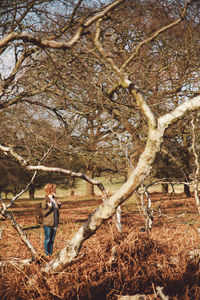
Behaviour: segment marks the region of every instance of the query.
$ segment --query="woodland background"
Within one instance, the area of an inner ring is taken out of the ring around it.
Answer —
[[[145,226],[145,218],[140,208],[141,202],[135,199],[131,199],[122,206],[122,223],[123,233],[119,234],[111,220],[105,222],[92,238],[85,243],[77,260],[58,274],[49,274],[43,275],[40,268],[40,263],[21,268],[13,261],[1,269],[0,280],[1,289],[0,294],[1,299],[116,299],[118,295],[145,295],[145,299],[161,299],[156,290],[158,286],[163,287],[163,293],[171,299],[198,299],[200,295],[199,280],[199,253],[194,254],[194,249],[199,249],[199,242],[200,238],[198,232],[199,220],[194,197],[187,198],[183,193],[169,194],[165,195],[159,192],[153,192],[151,197],[154,212],[154,222],[151,232],[147,233],[142,231]],[[61,223],[58,229],[54,249],[54,257],[65,246],[66,239],[70,239],[82,223],[86,221],[90,213],[101,204],[101,197],[89,198],[78,196],[68,196],[59,198],[62,203],[61,216]],[[23,228],[32,243],[41,255],[43,254],[43,243],[44,237],[43,228],[38,225],[35,218],[35,206],[41,198],[32,199],[21,198],[12,209],[12,213]],[[0,245],[1,261],[8,260],[12,258],[25,259],[31,255],[8,221],[3,221],[3,233]],[[111,249],[116,246],[116,252],[113,258]],[[115,188],[116,177],[112,187]]]
[[[200,125],[200,1],[169,0],[165,1],[145,0],[86,1],[40,0],[1,0],[0,5],[0,193],[0,267],[1,299],[114,299],[123,295],[145,294],[147,299],[165,298],[158,287],[163,288],[163,293],[173,299],[199,299],[199,225],[200,203],[199,195]],[[36,223],[34,214],[35,204],[42,200],[43,193],[38,194],[48,182],[56,182],[63,206],[62,216],[55,246],[55,255],[49,264],[43,257],[43,231]],[[120,207],[122,229],[120,233],[119,220]],[[81,193],[76,192],[81,180]],[[67,191],[67,196],[60,191]]]

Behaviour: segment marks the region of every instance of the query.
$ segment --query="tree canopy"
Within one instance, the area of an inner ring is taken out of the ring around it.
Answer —
[[[182,123],[178,131],[174,126],[183,116],[186,123],[191,119],[190,111],[196,111],[196,118],[199,119],[200,98],[199,93],[200,50],[199,1],[146,1],[142,0],[132,1],[125,0],[107,1],[53,1],[38,0],[13,2],[4,0],[0,5],[1,14],[0,29],[1,93],[0,105],[2,125],[9,132],[8,136],[2,129],[1,144],[2,155],[13,156],[23,168],[30,172],[35,171],[52,172],[82,178],[89,182],[98,186],[103,193],[104,202],[63,251],[51,267],[56,269],[75,258],[84,240],[94,233],[104,220],[111,217],[119,206],[134,193],[148,175],[163,143],[169,160],[172,156],[182,157],[182,162],[178,162],[189,178],[190,168],[183,167],[188,151],[189,137],[184,138],[186,128]],[[118,172],[130,169],[128,180],[119,191],[108,199],[102,184],[84,175],[87,171],[100,172],[105,171]]]

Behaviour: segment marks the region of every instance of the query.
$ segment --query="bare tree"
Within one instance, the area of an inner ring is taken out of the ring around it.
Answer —
[[[121,39],[117,39],[116,33],[112,31],[112,17],[115,23],[118,16],[128,10],[126,5],[132,5],[129,1],[121,1],[117,0],[92,12],[89,8],[85,18],[79,14],[79,22],[75,22],[73,13],[77,12],[78,6],[74,6],[73,12],[67,24],[59,29],[57,33],[53,32],[50,37],[47,32],[41,31],[37,34],[31,34],[31,28],[18,32],[13,29],[2,37],[0,41],[0,48],[3,52],[8,45],[19,42],[23,43],[24,49],[17,63],[22,67],[25,58],[42,49],[69,51],[73,50],[77,55],[81,54],[81,45],[86,46],[87,50],[97,57],[99,64],[95,69],[101,68],[102,72],[106,71],[107,82],[102,82],[101,90],[103,99],[107,100],[105,112],[109,109],[109,103],[122,102],[127,98],[132,104],[128,115],[136,114],[138,122],[142,119],[139,128],[144,128],[144,139],[140,154],[125,184],[113,195],[108,199],[102,184],[80,173],[73,172],[63,168],[32,164],[11,147],[1,144],[0,150],[11,155],[28,171],[40,171],[61,173],[80,178],[98,186],[102,192],[103,202],[78,231],[67,245],[60,252],[57,258],[53,260],[43,268],[43,271],[60,270],[76,258],[84,241],[90,237],[97,230],[104,220],[108,219],[115,214],[118,207],[128,199],[138,188],[150,172],[157,153],[159,153],[166,129],[189,112],[200,109],[200,96],[195,96],[191,91],[185,100],[183,94],[179,102],[178,85],[174,87],[172,99],[169,91],[165,97],[164,80],[159,82],[157,87],[159,94],[159,103],[154,102],[154,87],[150,87],[146,81],[141,80],[137,71],[140,66],[141,57],[146,57],[153,52],[154,62],[158,59],[157,53],[162,53],[162,45],[165,40],[158,40],[164,35],[168,39],[173,29],[178,28],[182,33],[182,26],[187,26],[188,11],[193,10],[192,1],[187,1],[183,4],[181,14],[177,9],[168,11],[170,18],[165,18],[162,24],[152,24],[153,16],[148,16],[151,21],[151,31],[147,33],[141,32],[141,23],[135,35],[135,24],[130,24],[132,28],[128,28],[130,35],[123,49]],[[27,102],[36,95],[47,91],[52,84],[52,80],[41,86],[35,81],[36,90],[27,91],[23,90],[15,97],[16,84],[13,80],[14,72],[7,78],[3,83],[1,108],[7,108],[21,101],[28,98]],[[167,70],[169,75],[175,79],[177,71],[172,58],[172,63]],[[116,106],[113,113],[118,121],[122,120],[119,113],[119,106]],[[140,13],[140,22],[147,6],[140,5],[138,9]],[[165,67],[163,66],[159,77],[166,77]],[[7,86],[12,84],[12,93],[5,93]],[[127,114],[122,127],[128,129]],[[121,53],[118,59],[115,59],[115,51]],[[165,105],[159,108],[163,96]],[[199,76],[197,67],[195,71],[195,76]],[[170,91],[174,81],[170,81]],[[14,24],[18,25],[20,21],[15,20]],[[126,19],[120,19],[122,25]],[[159,10],[155,10],[161,18]],[[137,10],[135,5],[131,8]],[[134,67],[132,72],[130,65]],[[116,44],[120,48],[115,48]],[[157,109],[153,110],[155,105]],[[80,5],[82,1],[77,3]]]
[[[193,116],[191,120],[192,134],[192,152],[194,156],[194,174],[192,175],[193,179],[194,189],[194,193],[196,202],[196,206],[199,214],[200,214],[200,206],[199,189],[199,169],[200,171],[199,160],[198,155],[196,149],[196,140],[195,123],[194,118]]]

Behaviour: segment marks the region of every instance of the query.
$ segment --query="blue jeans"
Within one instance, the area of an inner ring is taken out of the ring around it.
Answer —
[[[57,228],[55,227],[44,226],[44,230],[45,236],[44,244],[45,254],[48,255],[52,255],[53,251],[53,245],[55,238]]]

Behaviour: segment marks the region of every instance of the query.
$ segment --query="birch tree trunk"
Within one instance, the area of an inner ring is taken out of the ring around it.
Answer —
[[[70,183],[71,196],[75,196],[75,179],[76,178],[72,177]]]
[[[9,220],[13,228],[17,231],[21,238],[21,239],[26,246],[27,248],[30,252],[33,260],[39,259],[37,258],[39,257],[37,253],[37,252],[29,240],[26,234],[21,227],[11,215],[6,212],[1,211],[1,215],[5,217],[5,218]]]
[[[187,111],[195,110],[200,108],[200,96],[198,96],[189,101],[185,102],[169,113],[161,117],[156,121],[150,109],[145,102],[141,94],[136,92],[136,96],[138,104],[146,116],[149,122],[149,130],[147,142],[144,151],[140,157],[137,166],[131,173],[126,183],[124,183],[118,191],[107,200],[102,203],[93,214],[92,213],[87,221],[78,231],[66,246],[60,252],[57,258],[46,264],[43,270],[45,272],[62,270],[65,266],[73,261],[77,256],[84,241],[97,231],[104,220],[109,219],[116,211],[117,207],[127,200],[141,184],[149,173],[157,153],[160,149],[165,130],[168,126],[184,115]]]
[[[192,151],[194,156],[195,166],[196,169],[194,175],[194,195],[195,197],[197,210],[199,215],[200,215],[200,206],[199,189],[199,179],[198,181],[199,171],[200,169],[198,156],[195,147],[196,141],[195,128],[194,117],[191,121],[192,129]]]
[[[86,182],[86,188],[85,195],[88,196],[95,196],[94,189],[94,185],[90,184],[91,183]],[[91,169],[91,171],[88,171],[86,175],[93,179],[94,175],[94,173]]]
[[[186,101],[169,113],[157,119],[155,117],[150,108],[145,101],[141,93],[128,78],[125,72],[130,62],[134,60],[139,53],[143,46],[156,39],[159,35],[181,23],[185,16],[187,8],[193,1],[186,1],[183,10],[178,19],[159,29],[138,44],[132,53],[119,68],[105,49],[103,49],[100,25],[105,16],[109,16],[109,12],[123,2],[123,0],[117,0],[112,3],[104,7],[104,9],[81,24],[77,31],[71,39],[67,41],[59,41],[48,39],[42,39],[39,37],[31,35],[25,32],[21,33],[12,31],[0,40],[0,47],[2,48],[14,41],[20,40],[26,42],[32,43],[42,48],[63,49],[63,50],[70,49],[75,45],[90,26],[94,27],[96,31],[94,34],[94,44],[106,66],[115,74],[118,81],[106,94],[110,98],[118,87],[123,88],[130,92],[135,99],[139,108],[142,112],[148,122],[148,135],[146,145],[133,171],[132,170],[128,179],[115,194],[108,199],[101,183],[91,180],[86,176],[59,168],[55,168],[45,167],[40,165],[36,166],[31,166],[21,157],[10,148],[0,145],[0,149],[4,152],[9,151],[12,156],[25,168],[30,171],[35,170],[40,170],[48,172],[60,172],[69,176],[73,176],[78,177],[98,186],[103,193],[104,201],[89,218],[86,223],[82,226],[69,242],[60,252],[57,258],[53,260],[48,264],[43,267],[43,271],[45,272],[62,270],[65,266],[73,261],[77,256],[84,241],[97,231],[104,220],[111,218],[116,212],[119,206],[129,198],[143,182],[145,178],[149,173],[156,156],[160,149],[162,143],[165,130],[168,126],[186,113],[200,108],[200,95],[189,101]],[[4,108],[18,101],[17,98],[6,102]]]
[[[149,124],[149,129],[146,146],[138,161],[138,162],[135,168],[131,173],[127,181],[123,184],[119,190],[108,199],[103,186],[100,182],[95,181],[80,173],[76,173],[64,169],[47,167],[39,165],[37,166],[31,166],[19,155],[11,148],[0,145],[0,149],[4,152],[8,152],[28,170],[39,170],[63,173],[73,177],[81,178],[89,182],[98,186],[102,192],[103,202],[96,210],[93,214],[91,214],[87,221],[77,232],[65,247],[61,250],[56,259],[45,265],[42,270],[45,272],[62,270],[65,266],[73,261],[78,255],[83,242],[96,232],[102,223],[116,213],[117,208],[129,198],[143,182],[145,178],[149,173],[156,156],[160,149],[162,143],[165,130],[167,127],[188,112],[200,109],[200,96],[195,97],[189,101],[184,102],[171,112],[161,117],[156,120],[148,105],[146,103],[141,93],[134,89],[131,91],[135,96],[138,105],[147,119]],[[33,250],[33,255],[35,254]]]

